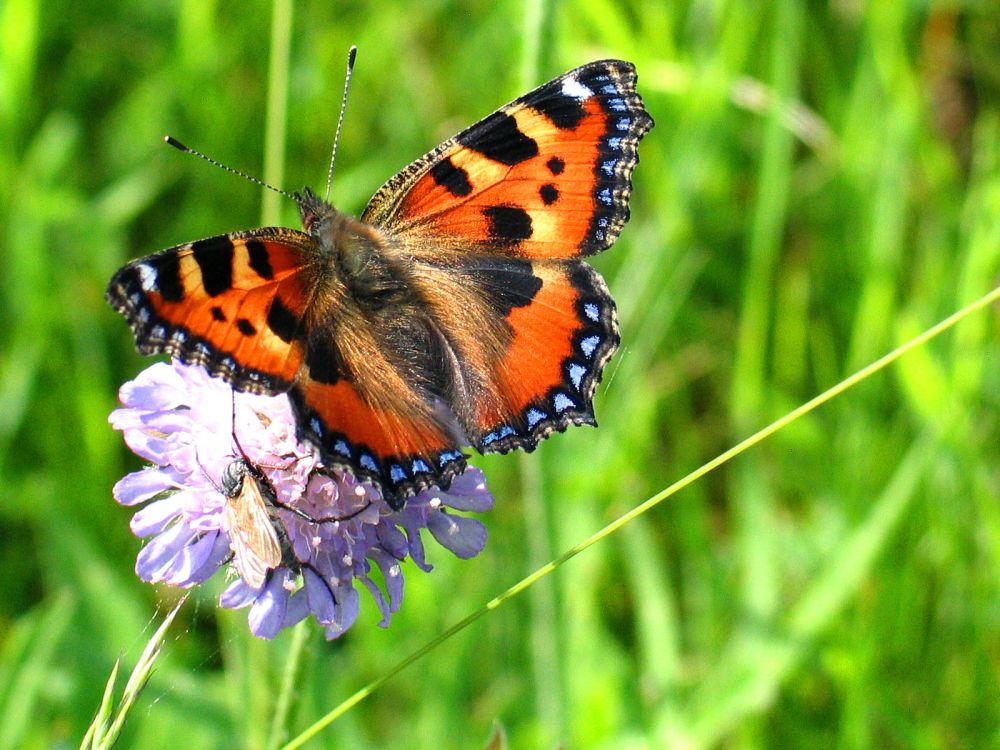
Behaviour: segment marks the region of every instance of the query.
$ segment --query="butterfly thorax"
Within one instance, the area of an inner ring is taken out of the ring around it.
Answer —
[[[328,280],[340,279],[356,302],[382,307],[397,300],[398,295],[408,289],[407,276],[403,263],[393,260],[395,246],[390,239],[376,228],[336,209],[332,204],[317,197],[308,187],[297,196],[303,228],[317,243]]]

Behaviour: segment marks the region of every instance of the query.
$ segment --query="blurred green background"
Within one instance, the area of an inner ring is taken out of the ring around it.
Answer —
[[[265,106],[270,85],[288,84],[286,169],[275,178],[290,189],[323,184],[339,102],[346,49],[361,46],[332,192],[339,207],[357,213],[384,179],[432,146],[536,84],[590,59],[619,56],[638,65],[639,88],[658,125],[642,143],[629,224],[615,248],[595,260],[619,302],[623,342],[596,399],[600,430],[577,429],[546,442],[534,456],[480,459],[497,497],[484,554],[464,563],[433,546],[430,576],[407,564],[405,606],[385,631],[365,593],[360,621],[342,640],[328,645],[311,625],[291,713],[293,733],[528,572],[738,440],[995,286],[1000,278],[1000,6],[968,2],[561,2],[295,3],[287,77],[269,74],[273,8],[263,2],[0,2],[0,259],[0,748],[76,747],[92,715],[115,657],[131,665],[176,592],[141,584],[132,571],[138,544],[109,492],[116,479],[140,465],[106,424],[119,384],[150,363],[136,356],[126,324],[103,303],[104,284],[123,261],[182,241],[261,224],[260,190],[162,145],[167,132],[233,166],[264,176]],[[1000,362],[995,305],[757,447],[600,544],[393,679],[309,746],[404,748],[482,747],[495,719],[518,748],[1000,747]],[[263,748],[291,635],[258,643],[248,635],[245,612],[220,612],[214,604],[223,582],[214,579],[185,606],[121,747]],[[284,202],[283,223],[297,225],[295,206]]]

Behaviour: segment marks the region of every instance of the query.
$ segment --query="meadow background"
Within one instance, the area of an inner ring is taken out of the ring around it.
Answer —
[[[434,546],[429,576],[407,564],[405,606],[384,631],[369,600],[348,636],[328,645],[309,624],[287,730],[293,735],[393,664],[541,564],[755,430],[997,285],[1000,274],[1000,5],[968,2],[610,2],[299,2],[278,12],[292,26],[286,73],[271,65],[272,6],[267,3],[3,0],[0,17],[0,748],[76,748],[119,654],[129,668],[177,592],[141,584],[132,571],[139,545],[109,491],[118,477],[140,465],[106,423],[119,385],[150,363],[136,356],[126,324],[103,303],[104,284],[122,262],[172,244],[262,223],[259,189],[162,145],[167,132],[227,163],[294,188],[323,185],[349,44],[361,47],[332,193],[340,208],[359,213],[373,190],[411,159],[537,83],[593,58],[621,57],[637,64],[640,92],[658,125],[642,143],[629,225],[614,249],[595,259],[619,303],[623,343],[596,398],[600,429],[577,429],[546,442],[533,456],[480,458],[496,496],[486,551],[465,563]],[[308,746],[403,748],[481,747],[498,720],[516,748],[1000,747],[1000,317],[994,305],[755,448],[584,553],[387,683]],[[222,581],[213,579],[182,611],[122,740],[121,747],[264,748],[293,635],[264,644],[249,637],[245,614],[215,608]],[[287,105],[273,112],[288,134],[265,156],[267,92],[287,83]],[[280,200],[266,209],[296,227],[296,207]]]

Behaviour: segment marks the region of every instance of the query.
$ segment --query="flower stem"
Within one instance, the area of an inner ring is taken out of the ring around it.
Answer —
[[[277,697],[269,735],[266,747],[270,750],[278,747],[281,739],[288,735],[288,717],[297,677],[304,653],[307,634],[308,620],[302,620],[292,630],[292,638],[282,677],[281,687]]]
[[[271,49],[268,74],[263,174],[266,181],[280,186],[284,181],[291,34],[293,21],[293,0],[274,0],[272,8]],[[303,622],[293,629],[292,642],[284,670],[280,692],[276,698],[266,747],[270,749],[277,746],[281,738],[287,735],[287,723],[294,683],[302,655],[304,639]],[[262,223],[266,225],[279,224],[281,211],[278,194],[265,189],[262,200]]]

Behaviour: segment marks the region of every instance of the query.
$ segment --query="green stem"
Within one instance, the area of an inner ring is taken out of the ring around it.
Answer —
[[[293,12],[292,0],[274,0],[272,13],[271,48],[268,76],[263,173],[266,182],[279,186],[284,182],[290,53]],[[306,634],[304,622],[293,629],[292,638],[283,673],[281,687],[273,705],[273,713],[266,748],[276,748],[283,737],[287,736],[291,699],[302,658]],[[262,201],[262,222],[266,225],[280,224],[281,211],[280,194],[264,189]]]
[[[292,0],[274,0],[272,17],[271,52],[268,75],[268,89],[266,109],[263,179],[270,184],[280,186],[284,179],[290,49],[293,9]],[[280,205],[281,195],[264,188],[262,202],[262,221],[266,226],[280,223],[281,209]]]
[[[565,735],[564,699],[559,655],[557,625],[558,607],[555,587],[551,580],[533,588],[529,595],[530,603],[531,659],[537,724],[547,733],[541,744],[552,744]],[[520,453],[519,462],[529,569],[538,568],[551,558],[553,547],[546,509],[543,475],[539,455]],[[519,91],[528,91],[535,87],[543,76],[549,54],[551,35],[547,33],[551,23],[552,3],[545,0],[526,0],[524,8],[523,47]]]
[[[292,639],[289,649],[279,693],[276,700],[271,727],[266,747],[270,750],[278,747],[281,739],[288,734],[288,717],[298,674],[305,648],[308,624],[305,619],[292,630]]]

